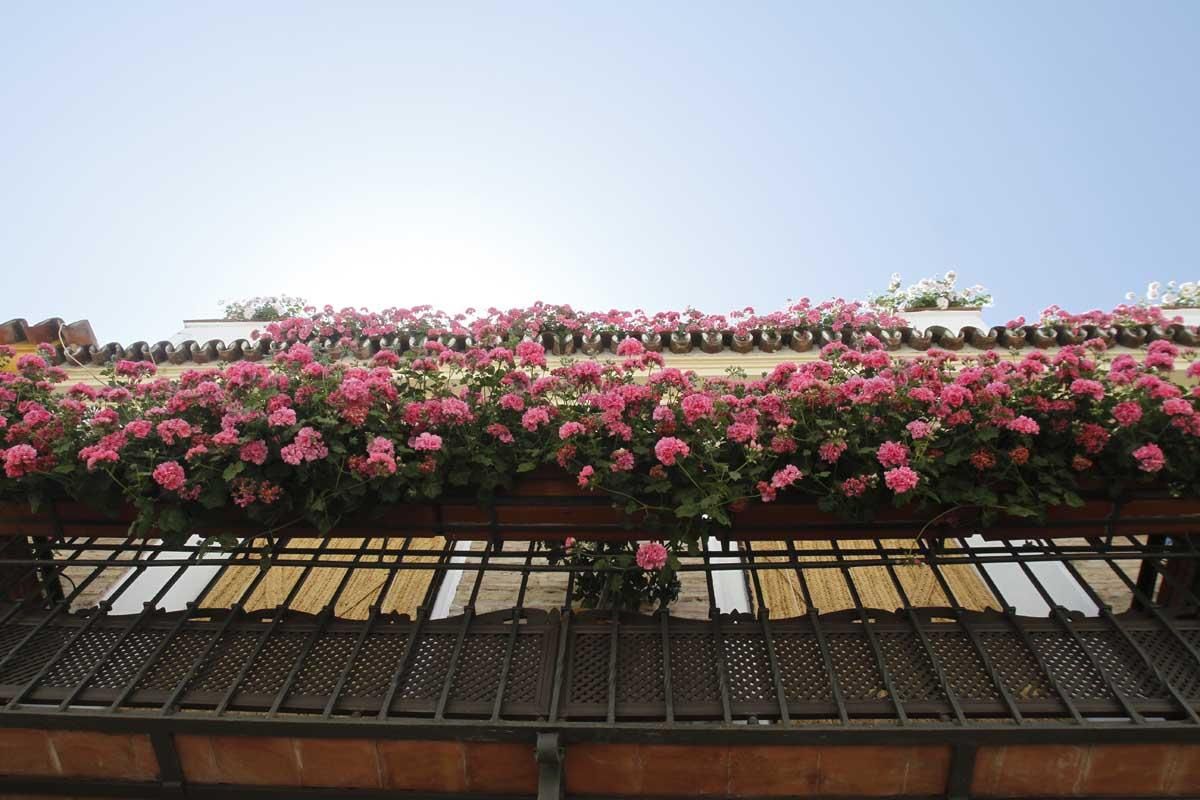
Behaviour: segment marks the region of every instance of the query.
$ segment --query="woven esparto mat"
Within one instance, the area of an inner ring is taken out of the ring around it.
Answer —
[[[764,603],[771,611],[772,617],[795,617],[807,613],[798,577],[793,569],[768,569],[758,571]],[[903,602],[885,566],[853,567],[849,571],[864,607],[890,611],[903,607]],[[837,611],[856,607],[842,569],[822,568],[803,570],[814,605],[820,612]],[[974,567],[970,565],[947,565],[939,568],[958,603],[967,610],[999,609],[999,605]],[[931,568],[921,563],[907,563],[893,567],[911,606],[951,606]],[[829,556],[804,556],[805,551],[830,550],[829,541],[799,541],[794,544],[801,564],[834,560]],[[845,550],[873,550],[873,540],[839,540],[839,547]],[[782,551],[787,549],[786,542],[757,542],[754,549]],[[883,545],[889,549],[913,547],[912,542],[904,540],[884,540]],[[755,558],[767,562],[787,562],[786,556]],[[855,557],[845,556],[846,561],[852,563]]]

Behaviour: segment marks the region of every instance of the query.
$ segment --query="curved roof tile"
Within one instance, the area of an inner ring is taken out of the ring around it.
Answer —
[[[910,328],[873,332],[889,351],[943,349],[958,351],[964,350],[1019,349],[1030,346],[1041,349],[1074,344],[1098,337],[1110,344],[1136,348],[1162,338],[1189,347],[1200,345],[1200,336],[1195,329],[1176,324],[1166,326],[1138,326],[1101,329],[1089,325],[1075,330],[1062,326],[1047,328],[1032,326],[1014,329],[997,326],[986,330],[968,326],[956,331],[935,325],[925,330]],[[92,330],[85,320],[63,329],[78,326],[65,349],[57,344],[57,364],[103,364],[122,359],[179,365],[227,363],[240,360],[260,361],[285,347],[266,338],[255,341],[233,340],[183,341],[176,345],[168,341],[100,344],[86,339]],[[782,332],[755,332],[744,336],[723,332],[637,335],[649,349],[679,354],[733,352],[741,354],[790,351],[802,353],[839,341],[852,347],[861,342],[862,334],[819,328]],[[355,357],[365,359],[382,350],[404,352],[424,344],[423,334],[402,334],[358,338],[343,342],[336,339],[310,340],[306,343],[318,350],[346,349]],[[558,355],[598,355],[615,352],[622,335],[605,334],[592,336],[544,334],[541,339],[549,352]],[[448,335],[439,338],[442,343],[460,352],[475,345],[468,336]],[[62,321],[50,320],[30,328]]]

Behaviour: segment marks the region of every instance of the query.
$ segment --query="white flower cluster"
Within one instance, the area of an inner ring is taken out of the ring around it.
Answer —
[[[956,285],[957,273],[948,270],[942,278],[924,278],[902,290],[900,273],[893,273],[886,293],[873,297],[870,302],[877,307],[893,311],[913,311],[923,309],[981,308],[992,304],[992,295],[981,285],[961,288]]]
[[[1146,305],[1160,305],[1166,308],[1200,308],[1200,282],[1189,281],[1178,284],[1174,281],[1168,281],[1165,286],[1156,280],[1149,283],[1144,297],[1139,297],[1133,292],[1127,293],[1126,299],[1131,302],[1135,302]]]
[[[282,319],[300,315],[307,305],[306,299],[284,295],[278,296],[258,296],[239,301],[219,301],[224,308],[224,319],[229,320],[247,320],[264,321]]]

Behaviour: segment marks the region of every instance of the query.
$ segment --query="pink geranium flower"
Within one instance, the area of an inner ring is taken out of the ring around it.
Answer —
[[[583,424],[575,421],[569,421],[560,426],[559,431],[559,439],[566,440],[574,436],[586,433],[587,429]]]
[[[1113,416],[1119,425],[1127,427],[1136,423],[1142,418],[1143,414],[1142,408],[1137,402],[1131,401],[1126,401],[1116,405],[1113,409]]]
[[[907,466],[902,466],[887,471],[884,475],[885,485],[897,494],[903,494],[913,489],[918,485],[920,478],[919,474]]]
[[[1158,445],[1152,443],[1148,443],[1134,450],[1132,454],[1134,458],[1138,463],[1138,468],[1144,472],[1155,473],[1163,469],[1166,463],[1165,455],[1162,450]]]
[[[578,472],[577,479],[578,485],[582,488],[588,487],[591,483],[595,473],[594,467],[590,465],[586,465]]]
[[[542,425],[550,422],[550,413],[548,409],[542,406],[538,406],[527,410],[522,416],[521,425],[528,431],[535,431]]]
[[[167,461],[157,465],[152,473],[152,478],[163,488],[169,491],[178,491],[184,487],[186,480],[186,474],[184,468],[176,461]]]
[[[674,437],[664,437],[657,442],[655,446],[655,452],[656,456],[661,463],[668,466],[674,465],[678,458],[686,458],[690,453],[690,447],[683,441]]]
[[[909,457],[909,450],[905,445],[892,441],[887,441],[880,445],[877,451],[876,456],[879,463],[885,467],[897,467],[907,465]]]
[[[1039,433],[1040,427],[1036,421],[1027,416],[1021,415],[1010,421],[1006,426],[1011,430],[1028,435],[1035,435]]]
[[[842,441],[828,441],[821,444],[818,448],[818,454],[820,458],[828,463],[836,463],[848,447],[846,443]]]
[[[633,454],[624,448],[613,451],[611,455],[612,463],[609,469],[613,472],[627,472],[633,469],[635,462]]]
[[[35,471],[39,452],[29,444],[17,444],[3,451],[5,473],[8,478],[18,478]]]
[[[928,438],[932,433],[932,428],[930,424],[921,420],[914,420],[906,424],[906,429],[914,440],[918,440]]]
[[[661,570],[668,562],[668,552],[665,546],[658,542],[644,542],[639,545],[636,555],[636,563],[643,569],[649,571]]]
[[[424,432],[409,439],[409,446],[413,449],[419,451],[436,451],[441,450],[443,443],[442,437],[432,433]]]

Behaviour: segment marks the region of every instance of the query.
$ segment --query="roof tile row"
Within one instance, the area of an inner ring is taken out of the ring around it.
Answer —
[[[873,332],[886,349],[923,351],[931,348],[988,350],[998,348],[1047,348],[1081,343],[1092,338],[1104,339],[1110,346],[1139,347],[1161,338],[1189,347],[1200,345],[1198,329],[1175,324],[1164,326],[1137,326],[1102,329],[1091,326],[1073,329],[1062,326],[1047,328],[1028,326],[1011,330],[1000,326],[985,330],[967,326],[956,332],[942,327]],[[256,361],[268,357],[287,346],[264,338],[253,342],[242,339],[226,342],[215,339],[204,342],[186,341],[176,345],[166,341],[98,345],[74,333],[75,341],[65,337],[68,347],[57,346],[57,364],[101,365],[121,359],[176,364],[202,364],[243,360]],[[727,332],[658,334],[639,335],[649,350],[682,354],[694,352],[771,353],[790,350],[801,354],[837,341],[853,347],[861,343],[863,334],[820,328],[775,333],[762,331],[742,336]],[[307,343],[318,351],[345,352],[357,358],[368,358],[383,349],[401,352],[424,346],[425,336],[401,334],[392,336],[313,340]],[[544,334],[540,339],[549,351],[557,355],[598,355],[615,352],[621,335]],[[460,352],[476,345],[468,336],[448,335],[439,338],[442,343]],[[83,325],[90,335],[90,326],[84,321],[73,326]]]

